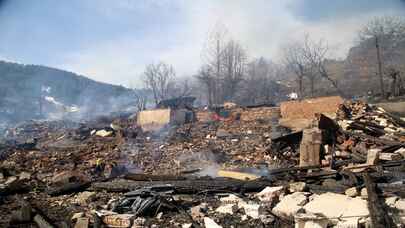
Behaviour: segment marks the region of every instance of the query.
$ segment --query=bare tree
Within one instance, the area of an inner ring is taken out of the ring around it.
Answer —
[[[211,106],[214,104],[215,104],[214,96],[215,96],[214,90],[216,89],[216,82],[214,74],[211,67],[207,65],[203,65],[196,76],[197,80],[202,84],[203,84],[206,89],[206,90],[208,105]]]
[[[210,81],[209,86],[212,87],[208,89],[212,92],[211,104],[217,104],[221,102],[220,95],[220,82],[223,70],[224,50],[228,41],[228,33],[226,28],[223,24],[218,22],[214,27],[214,29],[209,33],[208,38],[201,54],[204,65],[204,69],[205,79]],[[206,73],[210,73],[209,77],[207,77]]]
[[[147,95],[146,97],[145,91],[138,91],[134,89],[135,101],[135,105],[138,111],[142,111],[146,109],[147,99]]]
[[[146,68],[144,74],[144,83],[146,88],[151,89],[156,106],[161,100],[168,99],[174,88],[175,71],[172,66],[162,62],[156,64],[149,64]]]
[[[187,78],[181,78],[183,79],[178,78],[173,84],[174,88],[169,90],[172,90],[171,97],[176,97],[178,98],[190,96],[192,95],[192,86],[190,80]]]
[[[284,61],[287,68],[287,69],[291,70],[295,74],[297,78],[298,88],[298,95],[300,99],[303,97],[303,81],[307,71],[308,63],[306,58],[304,54],[304,49],[302,44],[298,42],[293,42],[295,43],[291,43],[284,48]]]
[[[223,64],[224,70],[224,74],[222,78],[222,82],[223,100],[230,100],[234,97],[240,82],[242,82],[245,74],[247,62],[247,57],[246,52],[239,43],[231,39],[226,45],[224,52],[224,59]]]
[[[243,94],[243,101],[249,104],[268,103],[274,102],[278,96],[279,90],[279,86],[276,82],[277,77],[280,72],[280,67],[273,63],[261,57],[250,62],[247,67],[247,72],[242,86],[244,87]]]
[[[207,87],[207,98],[210,105],[222,103],[224,101],[233,99],[245,74],[247,62],[247,57],[246,50],[237,41],[233,40],[228,37],[227,29],[222,24],[217,23],[213,30],[209,35],[204,48],[201,54],[204,64],[197,76],[198,81]]]
[[[389,16],[390,17],[384,16],[386,17],[376,17],[370,21],[360,30],[359,35],[361,41],[371,41],[374,43],[376,50],[376,58],[378,70],[378,74],[379,78],[382,97],[386,97],[383,75],[384,68],[389,61],[395,56],[395,52],[399,44],[405,40],[405,19],[401,17]]]
[[[314,82],[317,74],[323,78],[327,79],[333,86],[338,92],[341,96],[345,96],[343,92],[338,86],[337,81],[332,78],[327,68],[327,57],[329,50],[327,43],[322,39],[318,41],[314,41],[310,39],[309,35],[306,35],[304,41],[302,51],[303,51],[303,55],[306,60],[308,67],[307,68],[309,72],[306,76],[310,79],[311,85],[311,92],[313,97],[313,92]]]

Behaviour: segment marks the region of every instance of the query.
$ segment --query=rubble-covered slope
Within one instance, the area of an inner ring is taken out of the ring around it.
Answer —
[[[277,124],[278,107],[238,108],[230,110],[227,118],[209,118],[192,123],[176,126],[170,126],[154,132],[144,132],[131,118],[105,119],[79,124],[68,122],[33,122],[10,129],[1,147],[3,158],[0,164],[0,204],[1,226],[19,227],[23,224],[37,225],[42,220],[56,226],[92,225],[98,227],[119,225],[122,227],[290,227],[297,223],[322,227],[340,226],[351,224],[355,227],[364,227],[368,224],[376,225],[384,223],[391,225],[403,223],[404,203],[403,182],[405,177],[403,168],[405,151],[404,121],[380,108],[360,102],[347,102],[339,106],[335,121],[323,115],[317,115],[309,129],[293,133]],[[302,165],[302,153],[317,153],[319,160],[311,165]],[[306,141],[312,132],[322,132],[320,142]]]

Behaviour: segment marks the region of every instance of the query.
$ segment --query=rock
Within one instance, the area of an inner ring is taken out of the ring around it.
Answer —
[[[346,195],[350,197],[354,197],[358,196],[358,192],[356,187],[351,187],[353,188],[348,188],[345,192]]]
[[[355,217],[353,218],[349,218],[343,221],[338,221],[338,223],[336,225],[337,228],[344,228],[359,227],[359,218],[355,218]]]
[[[82,217],[84,218],[78,218],[76,223],[74,227],[75,228],[88,228],[89,224],[89,218]]]
[[[289,191],[293,193],[294,192],[303,192],[305,191],[307,187],[305,182],[293,182],[295,183],[290,183],[289,186]]]
[[[394,205],[397,210],[398,210],[402,213],[404,213],[405,211],[405,199],[400,199],[396,201]]]
[[[284,187],[282,186],[277,186],[275,187],[267,187],[260,192],[255,195],[260,201],[269,203],[270,205],[274,200],[278,200],[278,199],[284,192]]]
[[[395,205],[396,201],[400,198],[396,196],[392,196],[394,197],[389,197],[385,198],[385,203],[390,207],[395,207]]]
[[[19,179],[22,180],[27,180],[31,179],[31,173],[25,172],[21,172],[19,175]]]
[[[231,215],[237,210],[238,206],[234,204],[224,204],[226,205],[222,205],[218,207],[215,211],[219,213],[227,214],[231,214]]]
[[[74,172],[70,171],[64,171],[54,174],[51,180],[52,183],[55,184],[66,184],[70,182],[75,178],[75,176]]]
[[[399,216],[398,220],[403,224],[405,224],[405,215],[404,217],[405,209],[405,199],[400,199],[396,201],[394,206],[396,207],[394,208],[398,210],[398,215],[399,213],[398,218]]]
[[[88,203],[92,201],[92,200],[96,194],[95,192],[83,191],[85,192],[82,192],[78,194],[77,195],[75,201],[75,203],[80,204],[78,205],[84,206],[88,204]]]
[[[202,203],[202,204],[195,206],[191,208],[191,215],[194,220],[197,220],[204,217],[206,212],[208,208],[208,205],[206,203]]]
[[[327,217],[335,218],[338,217],[342,217],[342,220],[346,220],[344,217],[350,217],[356,216],[363,217],[369,216],[369,213],[367,205],[367,201],[359,198],[352,198],[342,194],[330,193],[326,193],[319,195],[315,195],[311,201],[304,206],[305,211],[309,213],[318,214],[322,214]]]
[[[232,194],[227,197],[224,197],[219,200],[222,202],[222,205],[216,209],[217,212],[224,213],[233,214],[234,210],[236,210],[240,208],[244,208],[245,214],[253,218],[258,218],[259,214],[260,205],[252,201],[250,202],[246,202],[242,199]]]
[[[381,153],[381,149],[369,149],[367,153],[367,164],[370,165],[376,165],[378,163],[379,159],[379,154]]]
[[[184,223],[186,224],[182,224],[182,228],[191,228],[192,227],[192,223]]]
[[[8,177],[5,183],[5,185],[11,185],[17,182],[18,178],[15,176],[12,176]]]
[[[367,189],[366,188],[362,188],[361,191],[361,195],[360,193],[361,197],[361,198],[365,199],[369,198],[368,197]]]
[[[220,138],[224,138],[232,136],[230,133],[225,130],[221,129],[218,129],[216,133],[216,137]]]
[[[163,212],[159,212],[156,216],[157,219],[161,219],[163,215]]]
[[[307,201],[307,197],[308,193],[302,192],[295,192],[295,193],[288,195],[281,199],[281,201],[272,209],[273,213],[279,216],[291,217],[295,215],[302,207]]]
[[[259,204],[252,202],[248,202],[250,203],[243,202],[238,204],[239,207],[244,209],[246,215],[247,215],[255,219],[259,218],[259,214],[260,206]]]
[[[75,220],[79,218],[84,217],[84,213],[83,212],[79,212],[72,215],[74,216],[72,216],[71,220]]]
[[[261,220],[264,225],[269,225],[273,223],[275,219],[275,217],[269,214],[263,215],[265,214],[261,214],[260,216],[259,214],[259,219]]]
[[[104,130],[100,130],[96,131],[95,135],[103,137],[108,137],[112,135],[113,133],[113,131],[107,131],[103,129]]]
[[[222,226],[218,225],[214,220],[208,217],[204,217],[204,222],[205,228],[222,228]]]
[[[309,213],[300,213],[295,216],[295,221],[296,227],[303,228],[327,228],[328,222],[329,221],[325,218],[321,216]]]

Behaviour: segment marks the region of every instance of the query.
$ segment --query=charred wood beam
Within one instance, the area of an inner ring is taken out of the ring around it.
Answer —
[[[397,116],[391,113],[387,112],[385,112],[384,115],[390,118],[392,121],[393,122],[401,127],[405,127],[405,121],[400,118]]]
[[[47,189],[47,191],[48,195],[53,196],[57,196],[67,194],[84,191],[85,190],[91,185],[91,182],[71,182],[73,183],[68,183],[61,186]]]
[[[135,181],[157,181],[174,180],[184,180],[187,178],[183,176],[167,175],[158,175],[140,174],[133,174],[129,173],[129,174],[124,175],[124,177],[122,178]]]
[[[138,181],[118,180],[110,182],[99,182],[93,183],[90,189],[95,191],[122,192],[126,192],[137,189],[151,187],[157,185],[161,186],[165,185],[173,187],[175,192],[179,194],[195,194],[200,192],[209,191],[218,191],[218,190],[234,192],[255,192],[260,191],[267,186],[271,185],[271,181],[262,180],[244,181],[231,179],[219,178],[213,179],[197,179],[193,180],[153,181]]]
[[[392,219],[388,214],[386,209],[388,208],[384,207],[384,202],[378,197],[376,185],[368,173],[364,173],[363,176],[367,190],[368,200],[368,207],[370,214],[372,225],[372,227],[376,228],[395,227],[394,223]]]
[[[373,126],[366,123],[360,122],[354,122],[349,125],[348,129],[357,130],[361,130],[365,132],[367,134],[375,137],[379,137],[385,135],[385,131],[384,130]]]
[[[383,139],[379,138],[364,134],[347,131],[343,131],[345,135],[358,139],[362,141],[369,141],[370,143],[377,144],[381,144],[386,146],[390,146],[397,145],[405,146],[405,143],[398,142],[398,141]]]

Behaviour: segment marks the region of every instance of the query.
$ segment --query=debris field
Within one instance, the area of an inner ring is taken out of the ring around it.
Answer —
[[[332,103],[326,98],[320,98],[313,113],[303,109],[314,109],[302,104],[307,101],[298,101],[277,107],[260,106],[240,107],[234,104],[210,110],[194,109],[195,119],[189,122],[180,124],[167,124],[157,129],[147,130],[132,116],[106,117],[82,123],[67,121],[32,121],[10,128],[0,142],[0,227],[183,227],[405,227],[405,120],[380,108],[360,101],[344,101],[334,96]],[[306,124],[296,125],[296,121]]]

